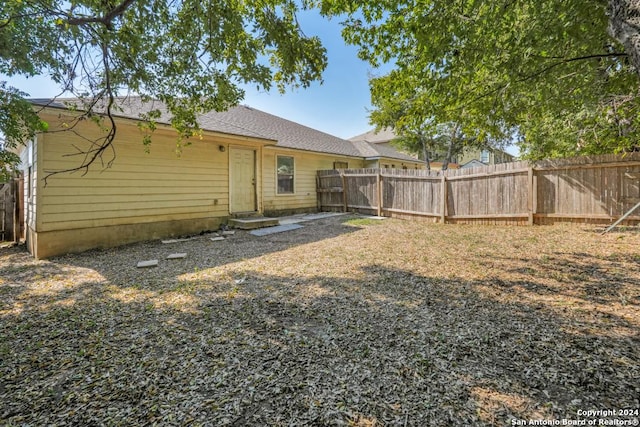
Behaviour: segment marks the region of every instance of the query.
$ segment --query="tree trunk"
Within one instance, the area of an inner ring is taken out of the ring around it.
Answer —
[[[447,152],[447,153],[444,159],[443,160],[442,166],[442,170],[446,170],[448,169],[448,165],[450,160],[453,143],[453,140],[450,140],[448,145]]]
[[[429,153],[427,149],[426,142],[424,137],[421,138],[421,143],[422,147],[424,160],[425,164],[427,170],[431,170],[430,162]]]
[[[442,170],[447,170],[452,156],[453,150],[454,145],[457,144],[458,132],[458,125],[456,124],[451,127],[450,135],[448,143],[447,152],[442,165]]]
[[[609,34],[622,44],[632,64],[636,68],[636,72],[640,77],[640,0],[609,0]]]

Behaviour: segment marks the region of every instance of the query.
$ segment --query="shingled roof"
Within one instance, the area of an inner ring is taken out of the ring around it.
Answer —
[[[378,131],[374,129],[368,131],[362,134],[349,138],[350,141],[355,142],[360,141],[364,141],[375,144],[386,143],[396,138],[396,136],[392,129],[388,128],[385,128]]]
[[[166,124],[171,124],[171,116],[165,104],[158,100],[152,100],[144,102],[140,97],[118,97],[116,100],[117,108],[112,112],[113,116],[136,120],[140,120],[142,114],[155,110],[160,111],[160,117],[156,119],[157,123]],[[198,119],[201,127],[205,130],[234,135],[276,140],[264,134],[240,127],[217,119],[214,112],[202,115]],[[41,106],[45,106],[53,108],[66,109],[73,105],[79,109],[85,108],[81,100],[77,98],[60,98],[56,99],[31,99],[31,103]],[[94,109],[98,114],[104,111],[104,104],[98,103]]]
[[[392,147],[387,145],[383,145],[371,143],[369,143],[379,154],[380,157],[393,158],[408,161],[419,161],[416,158],[403,153],[397,151]]]
[[[241,105],[222,112],[212,111],[198,116],[198,122],[203,130],[242,136],[253,137],[277,141],[277,146],[315,152],[334,154],[354,157],[373,158],[384,157],[408,161],[417,160],[387,147],[376,147],[366,142],[354,142],[337,137],[245,105]],[[171,116],[166,107],[161,101],[155,100],[143,102],[140,97],[122,97],[115,99],[120,111],[114,112],[113,116],[139,120],[142,113],[157,109],[161,112],[158,123],[170,124]],[[67,109],[69,104],[76,104],[81,109],[80,100],[73,98],[67,99],[34,99],[30,100],[33,104],[55,108]]]
[[[359,157],[365,157],[351,142],[288,120],[247,106],[239,106],[223,112],[215,113],[215,117],[228,123],[258,132],[278,141],[278,146],[303,150]]]

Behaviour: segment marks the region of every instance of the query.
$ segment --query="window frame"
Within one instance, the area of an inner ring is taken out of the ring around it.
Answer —
[[[276,191],[276,196],[288,196],[295,195],[296,185],[295,178],[296,174],[295,157],[288,155],[276,155],[275,169],[276,183],[275,181]],[[291,175],[291,186],[292,188],[290,192],[280,192],[281,187],[279,182],[281,175],[279,171],[279,158],[286,158],[291,159],[293,169]]]

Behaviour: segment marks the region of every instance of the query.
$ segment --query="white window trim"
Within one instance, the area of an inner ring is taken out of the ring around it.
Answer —
[[[30,140],[27,146],[27,166],[32,166],[34,161],[34,146],[36,142],[35,136],[34,139]]]

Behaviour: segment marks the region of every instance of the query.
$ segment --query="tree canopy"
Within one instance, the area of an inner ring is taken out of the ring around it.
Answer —
[[[349,0],[250,0],[246,1],[184,0],[6,0],[0,4],[0,76],[48,74],[60,87],[60,92],[86,100],[83,110],[101,109],[111,130],[90,154],[85,168],[109,149],[116,129],[111,114],[114,96],[129,92],[163,101],[173,115],[172,124],[183,139],[198,132],[197,113],[225,109],[242,100],[241,84],[252,83],[261,88],[305,86],[321,78],[327,56],[318,38],[304,35],[295,15],[300,8],[318,7],[323,15],[344,18],[344,39],[360,48],[359,55],[374,66],[387,62],[394,66],[389,73],[371,78],[373,110],[371,120],[379,126],[391,126],[410,133],[435,133],[437,126],[450,126],[466,143],[491,144],[518,135],[521,148],[529,158],[638,149],[640,110],[638,83],[640,63],[640,0],[492,0],[392,0],[353,2]],[[0,171],[16,164],[15,146],[45,128],[22,93],[0,80],[0,129],[6,138],[0,147]],[[156,111],[145,115],[152,129]]]
[[[274,85],[283,90],[289,86],[306,86],[319,79],[326,65],[326,53],[318,38],[306,36],[298,25],[296,14],[300,6],[293,0],[228,1],[206,0],[70,0],[5,0],[0,5],[0,76],[48,74],[65,95],[85,99],[84,111],[101,108],[113,130],[89,155],[88,160],[100,158],[111,144],[116,128],[110,113],[117,107],[113,102],[116,95],[132,92],[138,95],[163,101],[173,116],[172,125],[183,138],[198,132],[197,113],[226,109],[238,103],[244,95],[240,85],[250,83],[267,90]],[[5,135],[5,143],[0,149],[0,169],[6,170],[17,162],[16,156],[11,153],[19,143],[45,128],[22,93],[9,86],[6,81],[0,83],[0,129]],[[153,124],[154,112],[143,117]]]
[[[469,141],[490,144],[519,135],[519,144],[526,157],[535,158],[620,151],[637,149],[640,129],[640,102],[638,93],[640,1],[634,0],[557,0],[540,2],[535,0],[396,0],[356,3],[345,0],[327,0],[322,3],[322,12],[329,16],[345,14],[343,35],[346,41],[359,47],[359,56],[375,66],[385,62],[393,64],[392,71],[370,80],[373,108],[371,121],[380,127],[390,126],[401,132],[407,128],[455,122]],[[405,115],[396,114],[400,106]]]

